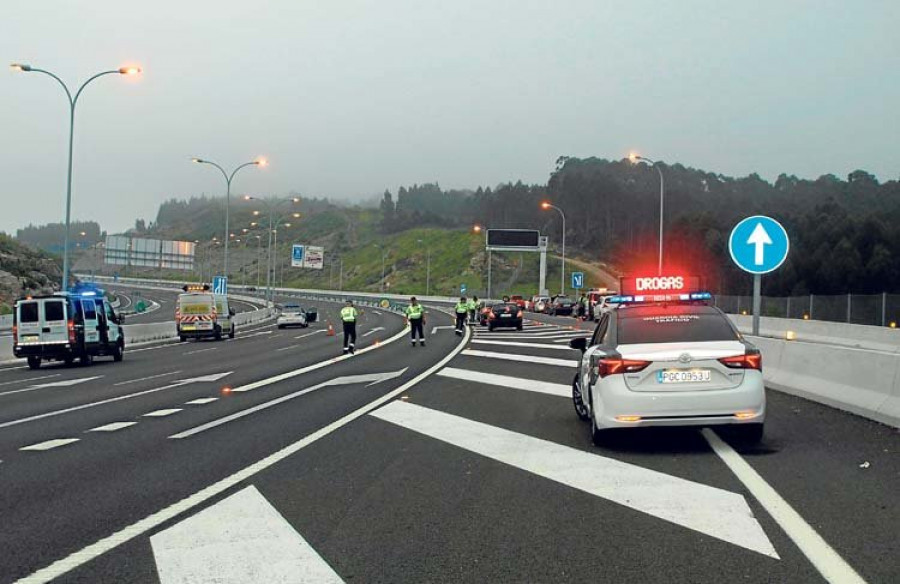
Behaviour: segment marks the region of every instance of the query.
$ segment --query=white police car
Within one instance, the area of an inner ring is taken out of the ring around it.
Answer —
[[[590,422],[592,437],[596,444],[603,444],[611,429],[653,426],[709,426],[730,425],[744,442],[755,443],[762,439],[766,404],[760,352],[743,338],[722,310],[708,305],[709,293],[699,292],[699,278],[679,278],[640,287],[638,278],[622,278],[623,294],[615,299],[618,307],[603,314],[592,337],[571,340],[570,346],[583,352],[578,372],[573,381],[573,402],[579,418]]]

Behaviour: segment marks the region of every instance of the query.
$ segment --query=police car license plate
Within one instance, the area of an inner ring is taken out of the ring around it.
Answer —
[[[670,369],[657,371],[657,382],[663,384],[694,383],[707,383],[711,381],[711,371],[707,369],[693,369],[689,370],[681,369]]]

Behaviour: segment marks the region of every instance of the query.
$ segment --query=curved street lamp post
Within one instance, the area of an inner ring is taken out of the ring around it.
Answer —
[[[664,182],[664,176],[657,162],[653,160],[635,153],[631,153],[628,158],[632,163],[636,164],[641,161],[645,162],[656,169],[658,171],[660,182],[659,241],[658,275],[662,275],[663,265],[663,243],[664,195],[665,191]]]
[[[563,296],[566,292],[565,282],[566,232],[566,218],[564,212],[558,207],[548,202],[543,202],[540,206],[544,209],[554,209],[559,213],[562,219],[562,242],[561,275],[561,282],[560,289]]]

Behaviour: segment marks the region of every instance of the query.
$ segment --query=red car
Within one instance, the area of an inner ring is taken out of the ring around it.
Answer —
[[[517,305],[520,309],[524,310],[526,306],[526,302],[523,296],[519,295],[514,295],[510,297],[510,302],[511,302]]]

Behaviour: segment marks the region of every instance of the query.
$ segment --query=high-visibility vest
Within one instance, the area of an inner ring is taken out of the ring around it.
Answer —
[[[477,309],[477,304],[474,300],[470,300],[467,302],[467,306],[469,311],[473,311]]]
[[[407,317],[411,320],[418,320],[422,318],[424,313],[424,307],[418,304],[416,305],[410,305],[406,308],[405,312]]]
[[[343,322],[355,322],[358,316],[358,312],[356,308],[352,306],[348,306],[341,309],[340,314],[341,318]]]
[[[466,302],[458,302],[455,307],[455,312],[458,314],[464,314],[468,312],[468,303]]]

